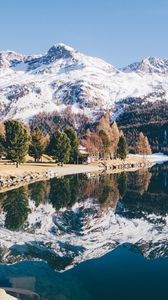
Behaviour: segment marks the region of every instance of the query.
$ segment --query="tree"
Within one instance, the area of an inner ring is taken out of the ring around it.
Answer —
[[[4,144],[5,138],[5,131],[4,124],[2,123],[0,123],[0,159],[5,152]]]
[[[95,156],[96,154],[99,158],[100,153],[102,153],[103,149],[103,145],[102,141],[100,137],[96,132],[92,132],[88,129],[86,133],[85,139],[81,140],[82,147],[83,146],[87,149],[88,153],[92,156],[93,155]]]
[[[45,150],[46,146],[46,140],[42,132],[37,128],[31,133],[31,142],[29,148],[29,155],[35,158],[35,162],[40,160]]]
[[[110,117],[110,114],[108,113],[106,113],[105,116],[101,117],[99,121],[96,129],[97,133],[101,139],[102,140],[103,148],[103,154],[104,158],[108,158],[109,154],[110,155],[111,137]]]
[[[79,145],[79,141],[77,136],[74,130],[75,129],[70,128],[68,129],[66,129],[65,132],[70,141],[71,148],[70,153],[70,163],[72,163],[77,162],[79,154],[79,150],[78,149]]]
[[[117,149],[120,136],[121,135],[116,122],[114,121],[111,127],[110,134],[110,150],[111,156],[115,157],[117,153]]]
[[[110,125],[110,115],[111,114],[107,113],[102,117],[101,117],[99,121],[96,129],[99,134],[100,130],[102,130],[108,134],[110,133],[110,128],[111,130]]]
[[[126,141],[126,140],[122,134],[119,139],[117,151],[117,157],[118,157],[123,160],[127,157],[128,151],[128,145]]]
[[[108,135],[103,129],[99,131],[99,135],[102,141],[103,147],[103,154],[104,158],[107,158],[109,154],[110,150],[110,140]]]
[[[21,163],[23,163],[28,152],[29,144],[29,139],[28,130],[26,126],[22,123],[20,121],[14,120],[9,120],[5,122],[5,147],[7,155],[7,158],[11,160],[16,163],[16,168]]]
[[[99,120],[96,130],[97,132],[102,139],[102,140],[104,147],[104,154],[106,158],[108,157],[112,158],[112,157],[116,156],[118,142],[119,140],[120,133],[116,122],[112,122],[114,123],[110,126],[110,115],[111,114],[107,113]]]
[[[136,142],[135,147],[136,153],[143,155],[148,155],[152,154],[152,151],[147,137],[141,132],[140,133],[138,139]]]
[[[50,142],[48,148],[48,154],[52,156],[56,161],[56,162],[65,163],[69,162],[71,148],[70,141],[65,132],[61,131],[56,131],[51,137]]]

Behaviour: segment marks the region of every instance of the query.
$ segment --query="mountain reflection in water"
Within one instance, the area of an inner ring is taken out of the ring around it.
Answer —
[[[150,170],[144,169],[133,173],[109,174],[79,174],[57,179],[55,178],[48,181],[37,182],[17,189],[0,194],[0,203],[1,207],[0,216],[0,259],[1,263],[13,263],[25,260],[42,260],[48,263],[50,267],[58,271],[64,271],[84,261],[102,256],[120,245],[124,245],[132,251],[138,251],[145,257],[152,259],[159,257],[166,257],[168,254],[168,240],[167,236],[168,228],[168,165],[164,164],[163,166],[155,166]]]

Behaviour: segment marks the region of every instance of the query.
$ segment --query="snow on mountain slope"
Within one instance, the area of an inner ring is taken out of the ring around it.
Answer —
[[[63,44],[59,44],[51,47],[45,55],[40,55],[24,56],[11,51],[0,52],[0,117],[3,119],[14,117],[15,118],[27,119],[40,112],[51,112],[55,110],[61,111],[70,105],[75,113],[80,112],[92,116],[96,116],[99,112],[109,110],[113,114],[118,112],[117,102],[129,97],[145,97],[148,101],[148,95],[151,102],[150,94],[155,94],[151,101],[160,100],[158,94],[164,91],[166,100],[168,99],[168,61],[163,59],[151,58],[146,58],[140,63],[136,63],[121,70],[117,70],[116,68],[102,60],[84,55],[72,48]]]
[[[168,60],[160,58],[154,57],[152,57],[148,56],[150,57],[145,57],[141,62],[137,62],[127,66],[128,67],[123,68],[122,71],[127,72],[132,72],[132,71],[145,73],[150,74],[156,73],[157,74],[168,75]]]

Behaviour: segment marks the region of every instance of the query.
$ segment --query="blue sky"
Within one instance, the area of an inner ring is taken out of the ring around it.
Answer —
[[[62,42],[71,46],[84,53],[102,58],[116,66],[123,66],[135,61],[139,60],[145,56],[158,56],[168,58],[168,0],[1,0],[0,5],[0,50],[4,50],[8,49],[27,54],[45,53],[53,44]]]

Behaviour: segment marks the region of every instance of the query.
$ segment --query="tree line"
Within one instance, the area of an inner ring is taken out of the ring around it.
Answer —
[[[8,120],[4,123],[0,123],[0,156],[15,162],[17,167],[21,164],[25,162],[28,153],[36,162],[41,160],[43,154],[47,154],[53,158],[58,163],[75,163],[82,162],[83,157],[79,150],[79,145],[83,146],[86,151],[87,155],[97,160],[102,159],[104,160],[117,158],[124,159],[127,157],[128,151],[128,143],[121,129],[120,131],[115,121],[111,125],[110,116],[107,112],[106,115],[100,118],[94,129],[87,129],[82,136],[78,136],[75,130],[70,127],[63,130],[56,130],[51,134],[44,134],[38,127],[31,129],[19,120]],[[135,143],[135,147],[138,153],[145,155],[146,154],[151,154],[151,150],[148,139],[141,132],[138,139]]]

